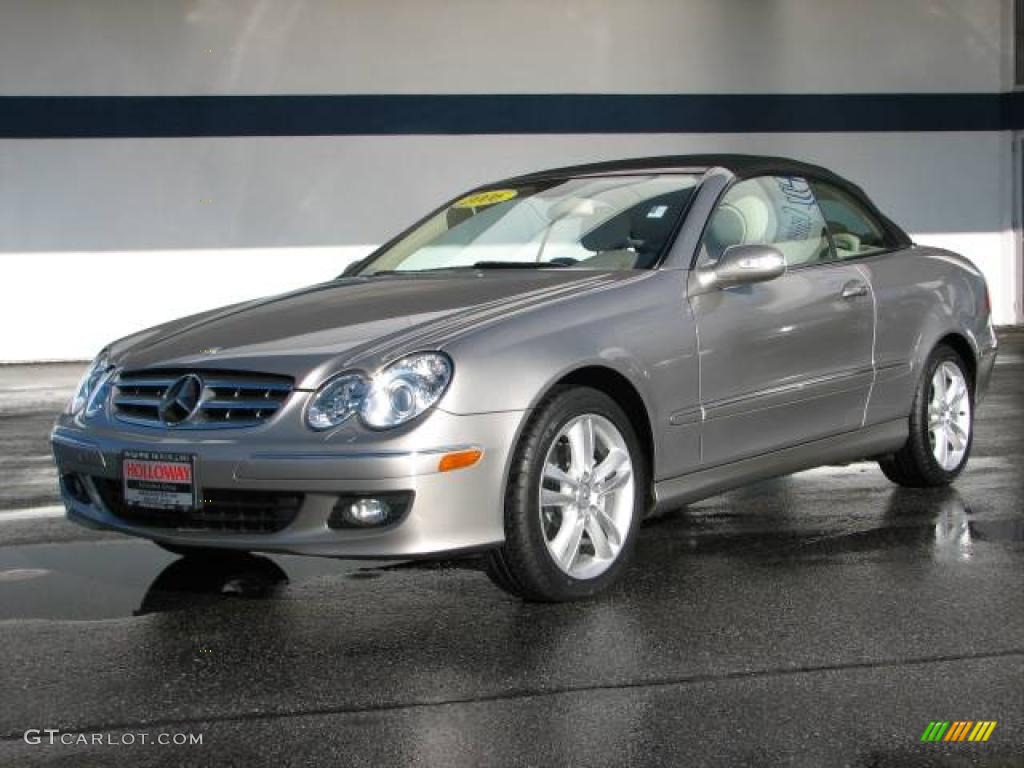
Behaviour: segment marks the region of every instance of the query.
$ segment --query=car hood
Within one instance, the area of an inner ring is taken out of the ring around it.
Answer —
[[[571,270],[516,271],[512,272],[478,272],[340,279],[287,294],[233,306],[176,321],[130,337],[111,347],[114,363],[127,370],[156,367],[243,370],[294,376],[298,388],[315,388],[325,376],[346,367],[371,367],[396,356],[420,349],[441,349],[449,336],[476,325],[614,283],[630,273]]]

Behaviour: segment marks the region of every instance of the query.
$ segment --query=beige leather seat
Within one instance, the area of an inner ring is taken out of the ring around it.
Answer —
[[[706,241],[710,261],[716,262],[729,246],[742,244],[762,243],[769,239],[769,227],[772,215],[766,202],[757,196],[751,195],[722,203],[709,225],[709,229]]]
[[[798,266],[816,262],[828,254],[828,242],[823,232],[817,237],[810,234],[806,239],[779,240],[780,223],[776,211],[759,195],[749,195],[723,202],[710,223],[706,242],[710,262],[716,262],[729,246],[743,244],[758,244],[769,243],[784,255],[789,266]]]

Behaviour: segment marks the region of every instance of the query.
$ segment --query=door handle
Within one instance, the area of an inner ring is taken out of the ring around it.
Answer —
[[[868,287],[865,282],[858,280],[851,280],[844,284],[840,294],[842,299],[850,299],[868,295]]]

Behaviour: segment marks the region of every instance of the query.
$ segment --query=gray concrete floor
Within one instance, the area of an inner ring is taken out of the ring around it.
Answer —
[[[57,504],[56,477],[48,442],[48,435],[56,414],[66,405],[87,363],[71,364],[25,365],[0,365],[0,484],[0,514],[6,509]]]
[[[169,764],[505,765],[1024,766],[1024,332],[1006,332],[991,391],[979,414],[974,456],[954,488],[937,491],[897,490],[870,463],[819,469],[711,498],[644,527],[635,564],[621,588],[593,603],[558,606],[524,605],[493,589],[473,560],[428,565],[359,563],[287,557],[252,557],[213,567],[175,558],[144,542],[85,531],[54,517],[27,517],[18,510],[55,503],[45,432],[81,369],[79,365],[0,369],[0,676],[0,765]],[[988,743],[918,743],[929,720],[998,720]],[[114,739],[135,733],[135,745],[28,745],[22,738],[30,727]],[[139,745],[142,734],[202,733],[203,746]]]

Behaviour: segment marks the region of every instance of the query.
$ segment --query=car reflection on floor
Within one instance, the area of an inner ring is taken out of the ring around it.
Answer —
[[[857,525],[815,528],[792,524],[765,530],[754,519],[744,521],[756,529],[748,531],[734,519],[711,525],[682,509],[666,521],[654,521],[644,539],[687,540],[687,550],[692,554],[721,554],[758,559],[796,558],[803,559],[901,547],[929,550],[934,561],[970,560],[976,541],[1024,541],[1024,522],[1019,520],[987,521],[973,520],[971,510],[954,488],[920,491],[894,488],[879,520],[865,526],[862,518]],[[291,582],[283,563],[262,555],[222,554],[184,556],[167,565],[151,583],[135,615],[199,607],[223,599],[271,600],[281,598]],[[448,569],[480,570],[475,557],[455,560],[415,561],[378,566],[369,563],[346,575],[350,579],[378,578],[394,571]],[[664,563],[661,570],[672,569],[672,563]]]
[[[929,490],[892,489],[880,509],[858,502],[854,514],[833,514],[807,508],[805,481],[798,476],[762,483],[647,523],[639,538],[640,561],[658,561],[657,579],[635,568],[634,581],[655,584],[682,573],[691,574],[700,557],[719,556],[755,563],[798,563],[905,547],[934,561],[967,561],[976,555],[979,543],[1024,541],[1024,520],[979,518],[956,488]],[[479,559],[378,563],[271,555],[217,554],[173,558],[146,542],[117,538],[107,540],[0,549],[0,618],[94,619],[211,607],[224,600],[278,600],[309,579],[350,580],[380,579],[407,570],[479,570]],[[620,591],[629,594],[634,588],[627,582]]]
[[[272,599],[279,596],[288,583],[288,577],[282,567],[269,558],[241,553],[222,556],[208,556],[196,555],[179,558],[163,569],[149,587],[138,610],[134,612],[136,616],[185,608],[195,604],[197,599],[226,597],[252,599]]]

